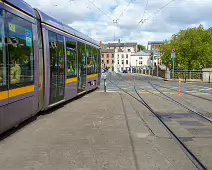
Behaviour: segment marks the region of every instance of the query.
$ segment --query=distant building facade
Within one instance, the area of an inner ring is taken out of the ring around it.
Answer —
[[[147,50],[159,50],[161,45],[162,45],[166,42],[162,41],[149,41],[148,43]]]
[[[117,42],[119,43],[113,43],[103,44],[102,47],[102,62],[104,67],[106,66],[112,68],[113,71],[117,72],[121,72],[129,68],[131,64],[130,62],[131,60],[131,55],[137,52],[138,48],[137,47],[137,43],[123,43]],[[110,64],[107,63],[109,62]]]
[[[152,65],[151,58],[151,53],[147,52],[146,52],[143,50],[140,51],[136,53],[131,55],[131,66],[134,68],[138,67],[141,68],[145,67],[150,66]]]
[[[104,49],[104,47],[101,51],[101,58],[102,68],[107,68],[112,70],[110,71],[114,71],[114,56],[115,50],[113,49]]]

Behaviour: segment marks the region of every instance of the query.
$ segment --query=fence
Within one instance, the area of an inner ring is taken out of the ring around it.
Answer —
[[[203,80],[203,71],[194,71],[180,70],[176,70],[176,72],[175,70],[173,74],[173,71],[170,71],[170,78],[173,79],[179,79],[179,78],[183,79],[187,80],[186,79],[192,80],[196,79],[194,80]]]
[[[212,82],[212,71],[193,70],[175,70],[174,72],[172,71],[161,70],[159,67],[157,71],[157,69],[151,70],[143,70],[136,72],[139,73],[149,75],[157,76],[166,79],[182,79],[186,82],[187,81],[197,81],[210,82],[208,83]]]

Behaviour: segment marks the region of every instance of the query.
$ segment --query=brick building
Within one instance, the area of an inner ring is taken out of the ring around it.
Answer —
[[[115,50],[113,49],[102,49],[101,52],[101,58],[102,68],[110,68],[112,72],[113,70],[114,72],[114,56]]]

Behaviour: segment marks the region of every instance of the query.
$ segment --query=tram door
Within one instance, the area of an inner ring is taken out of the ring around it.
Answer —
[[[65,79],[65,72],[64,45],[64,40],[63,36],[57,34],[52,32],[49,32],[49,39],[50,57],[50,99],[49,103],[52,104],[56,103],[64,99],[64,95]]]
[[[78,81],[79,79],[78,84],[78,93],[85,91],[86,87],[86,53],[85,44],[78,42],[78,47],[77,45],[78,51]]]

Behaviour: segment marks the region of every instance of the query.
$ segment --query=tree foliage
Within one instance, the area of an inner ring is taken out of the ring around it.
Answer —
[[[139,51],[144,50],[146,50],[145,46],[138,44],[138,46],[137,46],[139,50]]]
[[[179,31],[177,34],[173,34],[170,41],[168,41],[163,45],[161,46],[160,50],[162,54],[162,57],[161,57],[163,64],[170,68],[172,67],[171,54],[171,52],[172,48],[176,48],[175,68],[179,70],[185,69],[186,70],[199,70],[203,68],[205,68],[212,67],[212,34],[211,30],[207,30],[201,25],[197,26],[199,27],[191,28],[187,28],[189,29]]]

